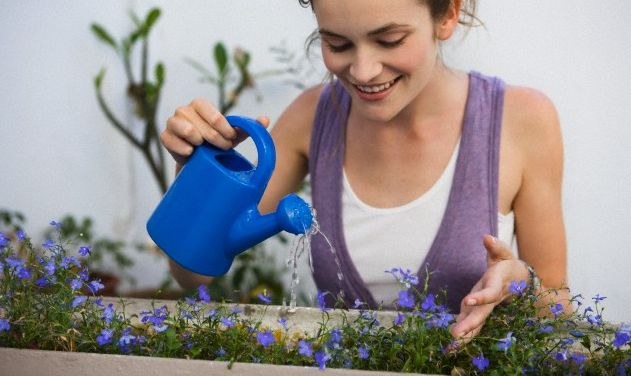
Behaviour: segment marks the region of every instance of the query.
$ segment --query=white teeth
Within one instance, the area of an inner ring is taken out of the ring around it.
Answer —
[[[360,91],[368,93],[375,93],[380,92],[387,89],[391,86],[393,85],[396,80],[397,79],[395,79],[391,81],[383,84],[371,86],[361,85],[355,85]]]

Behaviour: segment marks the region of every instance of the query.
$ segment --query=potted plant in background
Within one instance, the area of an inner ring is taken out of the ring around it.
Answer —
[[[164,194],[168,186],[164,151],[159,142],[156,116],[165,78],[165,67],[161,62],[154,65],[154,79],[149,79],[149,35],[162,14],[160,8],[151,8],[143,19],[132,13],[131,17],[135,28],[118,42],[105,27],[97,23],[91,24],[91,29],[97,39],[114,50],[122,63],[127,78],[125,96],[134,105],[136,118],[141,122],[142,132],[133,132],[135,124],[124,124],[109,106],[101,91],[105,75],[105,69],[101,70],[93,80],[99,106],[110,123],[136,148],[140,151],[152,172],[160,190]],[[228,114],[245,92],[256,89],[256,80],[268,77],[282,77],[286,83],[299,88],[304,87],[302,81],[314,73],[313,69],[309,70],[305,60],[298,58],[281,45],[272,49],[281,67],[257,73],[251,73],[251,53],[241,48],[234,48],[231,55],[223,42],[216,42],[213,46],[211,55],[213,68],[207,68],[201,63],[190,58],[185,61],[201,74],[200,81],[217,87],[218,107],[223,114]],[[236,302],[250,302],[262,291],[269,291],[278,304],[284,295],[283,275],[286,270],[276,262],[275,258],[265,251],[265,244],[260,244],[239,256],[230,272],[225,276],[214,279],[209,286],[214,296],[221,296]],[[139,297],[175,296],[166,292],[172,280],[167,276],[156,292],[132,291],[127,295]],[[139,65],[135,70],[132,62],[135,48],[141,45]],[[280,234],[276,238],[281,246],[288,244],[287,238]],[[139,249],[152,248],[156,254],[163,254],[154,247],[143,245]],[[307,301],[303,293],[300,300]]]

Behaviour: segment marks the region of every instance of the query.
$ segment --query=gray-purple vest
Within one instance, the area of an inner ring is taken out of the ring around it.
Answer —
[[[486,269],[486,251],[481,240],[486,233],[497,237],[499,145],[504,93],[504,83],[498,79],[471,72],[459,151],[452,185],[447,206],[436,236],[418,273],[419,279],[423,281],[429,269],[429,291],[442,296],[446,291],[446,305],[453,312],[459,312],[461,300],[481,277]],[[310,149],[309,166],[313,204],[321,231],[328,239],[335,250],[334,255],[323,235],[316,235],[311,240],[311,248],[314,277],[318,290],[326,292],[327,305],[333,306],[341,291],[346,306],[352,306],[356,298],[376,309],[377,304],[362,280],[350,257],[344,238],[341,207],[345,130],[350,107],[350,97],[338,81],[324,87],[319,101],[313,127]],[[383,265],[384,271],[400,265],[388,265],[388,250],[384,249]],[[343,278],[338,278],[338,270],[342,272]]]

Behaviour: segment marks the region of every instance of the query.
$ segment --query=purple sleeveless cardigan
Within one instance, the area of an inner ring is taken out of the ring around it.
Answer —
[[[499,146],[500,132],[504,93],[504,82],[472,71],[469,75],[469,87],[455,172],[447,206],[436,236],[418,274],[422,282],[426,276],[426,270],[430,270],[429,291],[440,296],[447,291],[445,303],[452,312],[459,312],[461,301],[486,270],[486,252],[482,243],[483,234],[497,235]],[[378,305],[362,280],[348,252],[344,238],[341,208],[343,159],[345,146],[345,130],[351,102],[348,94],[338,81],[325,87],[319,100],[311,138],[309,165],[313,204],[323,236],[317,235],[311,239],[311,247],[314,279],[319,290],[326,292],[326,304],[332,307],[340,296],[347,306],[352,306],[356,298],[374,308]],[[388,265],[388,250],[384,248],[383,266],[384,271],[400,265]],[[336,251],[334,255],[331,251],[327,239]],[[340,280],[337,276],[339,269],[344,277]]]

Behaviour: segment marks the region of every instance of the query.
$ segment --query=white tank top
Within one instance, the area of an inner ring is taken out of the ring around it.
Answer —
[[[344,176],[342,200],[342,219],[346,244],[351,258],[365,284],[377,302],[389,306],[396,300],[401,287],[391,274],[384,272],[396,267],[418,271],[429,250],[436,235],[446,208],[454,174],[459,147],[458,143],[443,173],[430,189],[414,200],[401,206],[390,208],[375,208],[361,201],[356,195],[351,187],[345,172]],[[498,213],[498,238],[513,247],[514,216],[511,212],[505,215]]]

